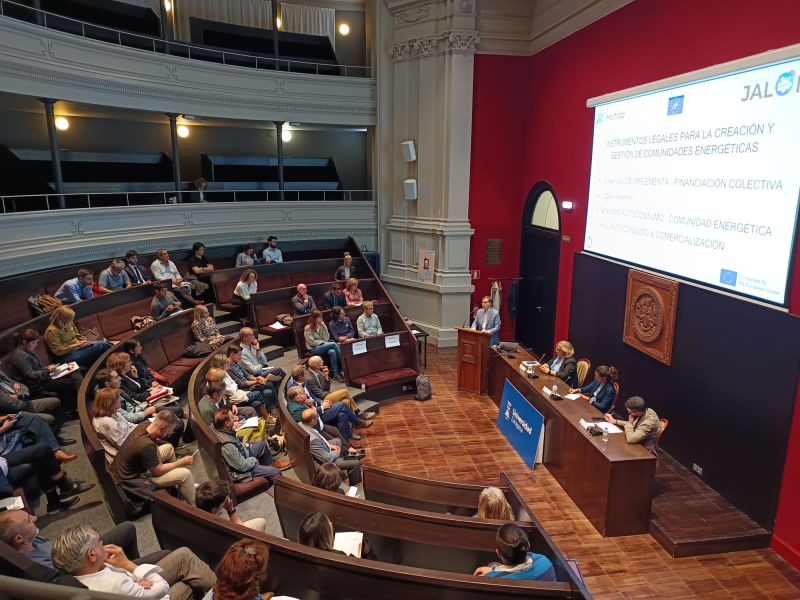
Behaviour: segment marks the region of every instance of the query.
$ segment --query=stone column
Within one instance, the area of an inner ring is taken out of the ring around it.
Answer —
[[[384,0],[371,21],[374,32],[378,79],[378,123],[376,134],[374,176],[378,193],[382,231],[382,279],[403,313],[426,329],[440,346],[455,345],[455,327],[463,324],[469,315],[472,287],[468,263],[470,238],[473,232],[468,220],[472,107],[473,61],[477,42],[475,0]],[[434,250],[435,270],[433,284],[417,281],[419,249]],[[409,163],[403,161],[400,143],[407,140],[415,141],[417,161]],[[417,179],[418,200],[404,200],[403,179]]]

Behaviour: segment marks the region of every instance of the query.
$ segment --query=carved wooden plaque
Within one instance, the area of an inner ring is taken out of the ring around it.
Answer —
[[[623,341],[644,353],[667,365],[671,364],[671,360],[678,295],[678,282],[631,269],[628,273],[624,332]]]

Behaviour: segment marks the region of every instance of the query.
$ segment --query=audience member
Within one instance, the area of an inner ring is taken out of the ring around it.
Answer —
[[[242,361],[243,352],[241,347],[234,344],[227,348],[227,372],[239,389],[245,390],[248,394],[248,404],[255,409],[256,413],[266,417],[266,412],[276,406],[277,390],[274,383],[268,380],[265,376],[253,375],[245,370]],[[250,395],[254,391],[261,392],[260,396],[256,394]]]
[[[291,413],[294,408],[293,416],[299,422],[302,411],[308,406],[316,406],[320,405],[322,401],[311,394],[305,386],[307,381],[307,373],[303,364],[296,364],[292,369],[286,386],[287,396],[287,405]],[[317,423],[316,427],[328,441],[335,438],[344,439],[345,436],[332,424],[323,423],[321,419]],[[288,390],[296,386],[300,387],[305,394],[305,399],[302,401],[289,402]],[[357,449],[362,447],[357,442],[351,440],[348,446]]]
[[[110,293],[131,287],[131,282],[129,276],[125,271],[125,262],[120,259],[113,259],[109,267],[102,271],[99,276],[98,289],[102,294]]]
[[[153,285],[154,292],[154,296],[151,302],[151,314],[154,319],[158,321],[177,313],[181,311],[182,307],[181,303],[172,292],[168,290],[167,284],[158,282]]]
[[[371,421],[362,421],[348,406],[341,402],[333,403],[324,400],[317,402],[308,396],[305,389],[299,385],[295,385],[287,390],[286,394],[288,411],[297,422],[301,422],[303,411],[307,408],[314,408],[323,423],[334,426],[338,429],[343,440],[353,447],[358,447],[358,443],[352,442],[363,439],[361,435],[353,431],[353,427],[362,429],[371,426]]]
[[[346,314],[342,307],[337,306],[332,309],[332,319],[328,325],[334,340],[341,344],[342,343],[354,341],[357,336],[350,319]]]
[[[363,304],[363,313],[357,318],[357,328],[359,337],[368,337],[382,335],[383,332],[379,318],[374,312],[374,304],[370,301],[368,301]]]
[[[247,539],[243,539],[234,543],[226,552],[216,569],[217,580],[213,587],[202,600],[266,600],[298,600],[287,596],[277,596],[269,594],[261,594],[261,589],[267,587],[268,573],[267,569],[269,554],[269,549],[267,545],[261,542]]]
[[[253,442],[247,446],[235,435],[233,414],[229,408],[223,407],[215,412],[213,425],[214,431],[221,444],[221,454],[233,482],[249,482],[255,477],[264,477],[270,481],[276,477],[281,476],[281,470],[292,466],[289,460],[274,461],[268,443],[264,440]]]
[[[359,282],[357,278],[351,277],[346,282],[344,294],[347,306],[361,306],[364,302],[363,295],[361,291],[358,287]]]
[[[34,330],[29,328],[15,334],[14,339],[16,347],[11,356],[11,362],[16,372],[20,374],[22,381],[30,390],[30,395],[35,396],[54,394],[60,398],[62,406],[71,411],[75,411],[77,407],[77,393],[83,379],[79,369],[55,379],[51,373],[59,366],[55,364],[44,365],[35,351],[40,341],[40,335]],[[34,409],[33,412],[41,412]]]
[[[482,490],[479,496],[477,517],[483,519],[513,520],[513,512],[502,490],[496,487],[487,487]]]
[[[221,334],[219,329],[213,317],[210,315],[208,307],[204,305],[197,305],[194,309],[193,321],[191,325],[191,329],[196,341],[202,343],[206,343],[215,349],[222,345],[226,340],[225,336]]]
[[[199,302],[193,299],[192,294],[198,295],[207,288],[203,283],[203,291],[195,291],[195,288],[190,281],[185,281],[180,275],[175,263],[170,260],[168,250],[162,248],[157,251],[157,258],[151,265],[151,271],[156,282],[161,282],[178,295],[183,303],[188,307],[198,303]]]
[[[562,340],[556,343],[556,356],[550,361],[540,367],[541,371],[546,374],[551,374],[558,377],[564,381],[572,388],[578,387],[577,372],[577,362],[574,356],[575,351],[571,343],[565,340]]]
[[[263,256],[264,262],[268,264],[273,263],[279,263],[283,262],[282,254],[281,250],[277,248],[278,240],[276,236],[268,236],[267,245],[263,251]]]
[[[203,177],[199,177],[192,183],[197,191],[197,198],[200,203],[205,203],[206,201],[205,193],[207,189],[208,185],[207,181]]]
[[[319,465],[313,479],[312,486],[329,491],[338,492],[344,494],[345,492],[342,488],[343,477],[342,470],[331,462],[325,462]]]
[[[498,311],[491,306],[491,298],[488,296],[484,296],[481,301],[482,307],[477,311],[471,327],[473,330],[484,331],[490,335],[490,344],[495,345],[499,344],[499,333],[501,326],[501,320]]]
[[[355,269],[352,265],[352,257],[349,252],[344,252],[343,265],[339,267],[335,273],[334,278],[337,281],[347,281],[351,278],[355,278]]]
[[[604,413],[609,412],[612,408],[614,400],[616,396],[616,390],[614,383],[617,381],[618,375],[616,368],[602,365],[595,369],[595,378],[588,384],[579,388],[570,388],[569,393],[581,393],[590,403],[593,406]]]
[[[85,268],[80,268],[76,277],[68,280],[63,283],[55,293],[54,296],[61,301],[64,305],[74,304],[83,300],[91,299],[93,296],[92,288],[93,284],[93,272]]]
[[[321,358],[317,356],[312,356],[308,362],[308,377],[305,383],[306,389],[310,392],[313,397],[328,401],[332,404],[340,401],[351,408],[357,414],[361,413],[356,403],[349,391],[345,387],[335,391],[330,391],[331,385],[328,368],[323,363]],[[359,415],[366,421],[375,417],[375,413],[370,412]]]
[[[89,525],[83,524],[67,528],[53,540],[51,554],[53,565],[59,570],[73,576],[90,590],[118,594],[131,597],[167,600],[190,600],[197,594],[203,594],[214,585],[216,578],[211,569],[187,548],[180,548],[170,553],[154,565],[145,563],[138,565],[131,560],[120,546],[113,544],[105,544],[100,534]]]
[[[120,389],[127,397],[139,402],[144,402],[154,393],[161,388],[160,384],[154,383],[152,388],[143,386],[138,379],[138,373],[132,363],[130,355],[126,352],[115,352],[108,357],[106,363],[106,368],[116,371],[120,378]]]
[[[5,414],[17,413],[22,411],[37,414],[56,433],[60,428],[62,420],[61,402],[59,398],[46,394],[42,397],[33,397],[28,387],[24,384],[11,379],[7,374],[0,369],[0,413]]]
[[[334,540],[334,531],[332,523],[326,515],[320,512],[316,512],[309,515],[303,520],[299,528],[298,535],[298,542],[302,545],[320,550],[342,554],[344,553],[333,548]]]
[[[133,250],[129,250],[126,254],[125,259],[126,264],[125,271],[133,285],[139,285],[151,282],[151,278],[144,267],[139,264],[139,256],[137,252]]]
[[[194,276],[204,281],[209,281],[210,275],[214,270],[214,266],[208,260],[205,256],[205,245],[201,242],[195,242],[192,247],[193,254],[189,259],[188,263],[189,269],[189,274]]]
[[[640,444],[653,453],[661,427],[661,423],[658,416],[653,409],[648,408],[644,399],[638,395],[626,399],[625,407],[629,415],[627,420],[618,420],[613,415],[608,413],[604,415],[605,420],[616,425],[624,430],[628,444]]]
[[[228,483],[217,479],[213,479],[205,482],[196,489],[196,507],[221,519],[259,531],[266,532],[268,523],[266,519],[259,517],[245,521],[240,518],[233,500],[230,495],[231,487]]]
[[[241,363],[245,371],[255,376],[262,376],[267,378],[272,381],[281,381],[286,375],[285,371],[278,367],[270,367],[266,355],[262,350],[252,328],[245,327],[240,329],[239,336],[242,353],[241,354]]]
[[[68,306],[60,306],[53,311],[49,324],[44,335],[45,341],[51,353],[59,358],[63,363],[74,362],[83,367],[89,367],[107,350],[111,348],[111,344],[103,340],[90,341],[80,333],[74,322],[76,312]]]
[[[249,245],[244,246],[243,251],[237,255],[235,266],[236,268],[247,267],[251,267],[257,264],[261,264],[263,260],[255,255],[254,246],[247,244]]]
[[[197,404],[198,411],[202,420],[209,426],[213,426],[214,420],[214,415],[219,408],[229,408],[235,420],[241,417],[245,419],[256,415],[255,410],[250,407],[242,407],[250,410],[249,416],[240,412],[239,408],[227,399],[225,393],[226,389],[224,381],[208,381],[205,389],[205,393]]]
[[[323,295],[322,308],[325,310],[331,309],[337,307],[343,307],[347,306],[346,300],[342,290],[342,284],[338,282],[334,282],[331,286],[330,290]]]
[[[248,326],[255,326],[256,322],[255,313],[252,301],[252,295],[257,292],[257,273],[251,269],[246,269],[242,274],[233,292],[231,300],[232,303],[240,306],[239,318],[246,322]]]
[[[333,378],[340,382],[345,382],[341,372],[341,356],[339,346],[335,341],[331,341],[330,337],[330,333],[319,310],[313,310],[310,315],[304,329],[304,339],[308,350],[316,357],[327,356],[333,372]]]
[[[307,286],[301,282],[296,288],[297,293],[291,300],[294,314],[299,315],[308,314],[317,309],[313,297],[307,293]]]
[[[192,473],[185,467],[193,463],[193,455],[188,455],[177,459],[172,445],[168,443],[159,446],[156,442],[169,436],[180,421],[172,411],[160,411],[151,423],[148,419],[136,426],[119,449],[110,467],[113,477],[118,481],[138,479],[148,473],[150,479],[160,487],[168,487],[178,484],[184,500],[193,506],[195,498],[195,488]]]
[[[553,566],[549,558],[543,555],[530,552],[530,543],[524,530],[513,524],[505,524],[499,528],[496,539],[496,552],[500,562],[492,563],[487,566],[479,567],[474,571],[473,575],[511,579],[533,580],[555,582],[556,578]]]
[[[107,461],[111,463],[116,455],[119,448],[134,429],[134,425],[123,416],[121,411],[122,403],[119,390],[108,386],[97,391],[91,406],[92,424],[104,449]]]
[[[316,427],[318,416],[316,408],[310,407],[304,409],[301,414],[300,425],[310,436],[310,448],[312,456],[317,463],[332,463],[340,469],[344,470],[347,474],[350,485],[356,485],[361,482],[361,471],[359,459],[359,454],[352,454],[344,455],[342,447],[342,441],[336,438],[329,441],[322,435]],[[296,387],[291,389],[297,390],[302,388]]]
[[[263,386],[248,386],[252,389],[241,389],[227,371],[228,365],[227,353],[217,353],[211,358],[206,376],[206,382],[221,381],[225,383],[225,395],[232,405],[241,405],[240,416],[245,419],[256,415],[256,411],[250,407],[252,402],[259,402],[266,406],[271,405],[272,396],[267,393],[267,388],[259,389]]]
[[[136,339],[129,339],[121,343],[121,351],[128,353],[131,359],[131,363],[136,372],[136,378],[142,386],[147,388],[154,387],[154,383],[157,382],[156,378],[156,374],[149,366],[143,353],[141,343]]]

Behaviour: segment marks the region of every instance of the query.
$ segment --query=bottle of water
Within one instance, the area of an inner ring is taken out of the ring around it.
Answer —
[[[607,428],[603,426],[602,431],[602,439],[604,444],[607,444],[609,437],[609,432]]]
[[[555,382],[552,386],[551,393],[552,396],[557,397],[558,395],[558,387],[556,383]]]
[[[361,386],[361,391],[364,392],[366,391],[366,387],[365,383],[362,383]]]

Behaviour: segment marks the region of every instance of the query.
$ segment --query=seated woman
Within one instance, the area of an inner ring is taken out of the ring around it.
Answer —
[[[564,381],[572,388],[578,387],[577,372],[577,362],[574,356],[575,351],[572,345],[569,341],[563,340],[556,343],[556,355],[552,360],[545,364],[540,366],[541,371],[546,374],[550,374],[558,377]]]
[[[543,555],[530,552],[530,544],[526,533],[519,526],[512,524],[505,524],[499,528],[496,539],[496,552],[500,562],[477,568],[473,574],[478,576],[497,577],[513,579],[533,580],[555,582],[557,577],[550,559]]]
[[[329,330],[334,340],[339,343],[354,341],[358,337],[350,319],[346,314],[343,308],[338,306],[332,309],[332,319],[329,323]]]
[[[260,264],[264,261],[255,255],[254,248],[252,245],[247,245],[242,249],[244,250],[237,255],[235,266],[236,268],[245,267],[251,267],[256,264]]]
[[[217,348],[225,342],[225,336],[221,334],[217,325],[210,313],[206,305],[197,305],[194,309],[194,316],[191,328],[193,334],[197,342],[202,343],[206,343],[212,346],[212,348]]]
[[[513,520],[513,515],[512,510],[502,490],[496,487],[488,487],[483,489],[479,497],[478,506],[477,518],[486,519],[509,520]]]
[[[304,329],[304,336],[306,345],[311,354],[316,356],[327,357],[332,373],[332,377],[338,381],[343,382],[344,379],[341,373],[341,357],[339,345],[330,339],[330,333],[324,322],[321,312],[315,309],[311,313],[307,323]]]
[[[343,477],[342,470],[331,462],[327,462],[320,465],[319,466],[313,480],[312,485],[318,488],[344,494],[345,492],[342,488]]]
[[[205,377],[206,383],[210,385],[215,382],[222,382],[225,386],[225,393],[221,406],[230,406],[236,415],[242,419],[247,419],[256,415],[256,411],[250,404],[252,395],[253,400],[260,405],[264,403],[264,396],[262,391],[253,390],[248,392],[239,388],[236,383],[225,370],[226,358],[223,354],[217,354],[212,361]],[[209,418],[214,418],[212,413]],[[211,421],[206,419],[209,425]]]
[[[91,407],[92,424],[99,437],[109,464],[113,461],[119,448],[134,429],[134,425],[123,417],[121,413],[122,404],[119,390],[111,388],[103,388],[97,392]]]
[[[79,370],[73,372],[56,379],[51,378],[51,372],[56,368],[56,364],[44,365],[34,351],[40,342],[40,336],[34,329],[26,329],[14,335],[16,347],[11,356],[11,362],[16,370],[20,375],[23,383],[28,387],[31,396],[37,396],[43,393],[53,393],[61,399],[62,406],[69,411],[75,411],[77,407],[77,393],[82,381],[82,376]]]
[[[570,393],[579,393],[590,402],[590,404],[605,414],[611,410],[616,393],[614,383],[617,381],[618,373],[615,367],[610,367],[602,365],[595,368],[595,379],[583,387],[570,389]]]
[[[107,350],[111,348],[111,344],[103,340],[90,341],[80,333],[74,322],[75,316],[74,310],[68,306],[60,306],[53,311],[49,325],[46,330],[44,337],[50,351],[64,363],[69,362],[74,362],[83,367],[89,367]]]
[[[150,387],[143,386],[138,377],[138,372],[133,366],[129,354],[125,352],[115,352],[110,355],[106,362],[106,367],[117,372],[120,378],[120,390],[130,398],[138,402],[144,402],[155,393],[162,389],[161,383],[153,382]],[[160,398],[159,399],[161,404],[167,403]],[[173,399],[167,395],[166,399]]]
[[[334,276],[335,281],[346,281],[356,276],[355,269],[352,265],[352,257],[349,252],[344,252],[343,265],[338,268]]]
[[[347,281],[344,293],[347,304],[347,306],[361,306],[364,302],[363,296],[361,291],[358,287],[359,280],[351,276]]]
[[[318,512],[308,515],[301,524],[298,534],[298,542],[305,546],[339,554],[346,554],[333,548],[334,540],[334,530],[333,525],[329,518],[323,513]],[[364,536],[362,547],[361,558],[372,560],[379,560],[370,547],[369,541]]]
[[[148,388],[153,387],[154,382],[164,383],[159,381],[160,375],[156,372],[150,369],[146,359],[143,354],[141,343],[136,339],[129,339],[121,343],[121,351],[126,353],[130,356],[132,367],[135,368],[135,376],[138,382],[144,387]],[[131,374],[133,374],[133,368]]]
[[[262,589],[266,589],[268,578],[267,566],[269,558],[269,548],[264,542],[247,539],[243,539],[232,544],[220,561],[216,569],[216,582],[201,600],[262,600]],[[297,600],[293,597],[272,595],[270,600]]]
[[[242,274],[233,292],[231,303],[241,306],[238,316],[245,326],[255,327],[256,322],[254,308],[252,302],[252,295],[257,292],[257,273],[251,269],[246,269]]]

